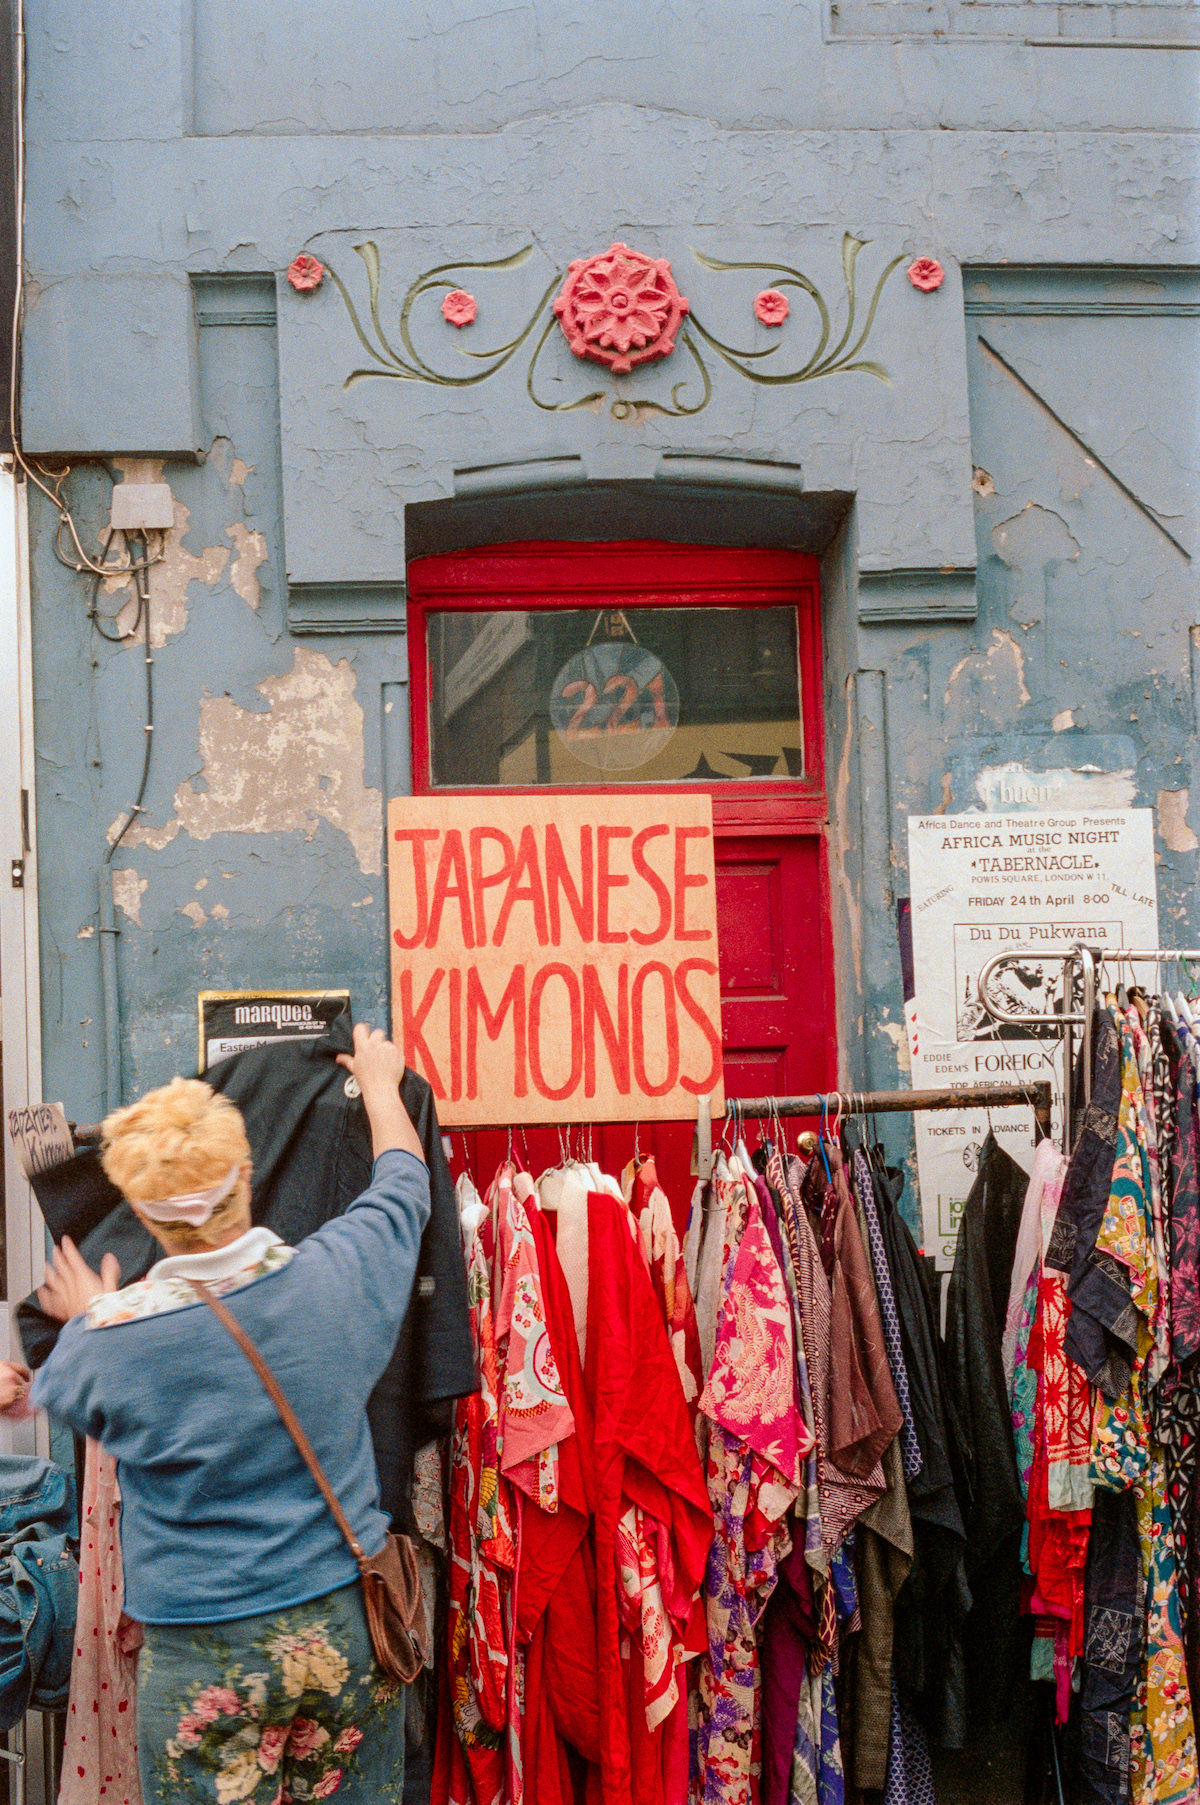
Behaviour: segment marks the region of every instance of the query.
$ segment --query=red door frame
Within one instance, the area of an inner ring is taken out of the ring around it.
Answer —
[[[801,780],[751,780],[709,784],[717,836],[814,835],[820,842],[819,872],[822,943],[817,952],[823,995],[812,1025],[825,1044],[826,1087],[835,1081],[837,1054],[824,746],[823,667],[818,561],[812,555],[789,551],[684,545],[655,541],[596,542],[528,541],[414,559],[408,569],[408,637],[413,794],[471,794],[471,786],[431,786],[429,728],[431,676],[427,644],[427,614],[444,609],[486,612],[521,609],[562,610],[621,594],[627,607],[791,605],[797,607],[801,713],[806,770]],[[573,790],[671,792],[677,785],[572,785]],[[523,795],[524,787],[486,786],[487,793]]]

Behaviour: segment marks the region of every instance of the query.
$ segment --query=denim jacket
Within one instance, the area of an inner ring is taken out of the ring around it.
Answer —
[[[73,1477],[46,1459],[0,1455],[0,1731],[14,1726],[30,1705],[42,1710],[63,1710],[68,1694],[79,1580],[75,1549],[76,1502]]]

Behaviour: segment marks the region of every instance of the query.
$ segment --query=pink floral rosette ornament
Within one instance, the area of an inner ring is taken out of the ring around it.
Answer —
[[[908,279],[913,286],[924,292],[930,292],[940,288],[944,279],[944,268],[935,258],[923,256],[916,259],[907,270]]]
[[[689,303],[679,292],[667,259],[653,259],[617,241],[605,253],[571,261],[565,282],[552,306],[574,355],[604,364],[617,374],[627,373],[637,364],[669,355]]]
[[[453,289],[446,293],[440,306],[444,318],[449,324],[461,329],[473,323],[477,314],[477,303],[475,297],[467,291],[460,289]]]
[[[288,281],[295,290],[302,293],[312,291],[319,287],[325,274],[324,267],[317,258],[308,253],[300,253],[293,260],[287,270]]]
[[[790,313],[790,303],[787,296],[778,289],[770,288],[762,291],[756,296],[754,303],[754,312],[760,322],[769,327],[781,327]]]

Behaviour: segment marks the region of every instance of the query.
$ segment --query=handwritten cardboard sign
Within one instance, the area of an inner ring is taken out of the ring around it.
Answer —
[[[76,1149],[62,1104],[57,1102],[43,1103],[8,1110],[8,1127],[20,1169],[26,1178],[32,1178],[71,1157]]]
[[[394,1035],[408,1063],[430,1081],[444,1126],[693,1118],[698,1096],[713,1092],[715,1110],[723,1106],[720,1013],[711,799],[706,795],[534,795],[396,798],[389,809],[389,888]]]

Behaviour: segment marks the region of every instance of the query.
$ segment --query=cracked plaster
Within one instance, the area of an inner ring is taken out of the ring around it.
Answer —
[[[200,777],[182,783],[175,793],[173,814],[159,828],[136,823],[125,842],[161,851],[181,832],[202,841],[219,834],[275,834],[299,831],[309,840],[322,819],[347,836],[360,869],[369,876],[381,870],[381,793],[364,785],[363,709],[355,697],[356,675],[347,659],[335,663],[322,653],[297,645],[292,670],[256,685],[267,705],[262,712],[245,709],[227,697],[206,695],[201,699],[199,727]],[[193,901],[184,912],[204,911]]]

